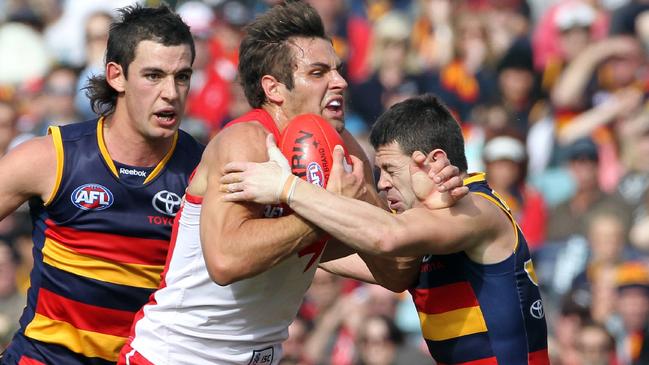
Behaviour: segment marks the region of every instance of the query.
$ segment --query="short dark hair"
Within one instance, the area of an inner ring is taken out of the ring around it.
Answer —
[[[370,132],[370,141],[375,149],[379,147],[396,141],[404,153],[410,155],[417,150],[427,154],[437,148],[445,151],[451,163],[459,168],[461,172],[466,172],[468,168],[464,148],[464,140],[460,126],[444,104],[435,96],[431,94],[427,94],[419,96],[412,97],[394,105],[377,119]]]
[[[111,24],[107,43],[106,58],[105,63],[114,62],[121,66],[125,77],[127,77],[129,64],[134,60],[137,46],[143,41],[147,40],[160,43],[166,46],[189,45],[191,50],[191,62],[193,63],[195,55],[194,42],[189,28],[178,15],[165,5],[154,7],[143,7],[138,4],[117,9],[121,17]],[[105,75],[98,75],[90,78],[86,89],[86,94],[90,100],[92,109],[98,114],[110,114],[114,111],[118,94],[107,82]]]
[[[261,78],[265,75],[271,75],[284,84],[289,90],[293,88],[294,53],[290,46],[291,39],[298,37],[327,39],[321,18],[313,7],[301,1],[287,1],[282,4],[277,5],[258,17],[245,28],[245,35],[240,44],[238,70],[245,95],[250,105],[254,108],[260,108],[266,100],[265,92],[261,87]]]

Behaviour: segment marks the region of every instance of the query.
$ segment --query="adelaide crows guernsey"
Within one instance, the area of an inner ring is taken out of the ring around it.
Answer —
[[[33,222],[34,264],[30,277],[27,306],[20,320],[21,328],[12,341],[3,361],[7,364],[114,364],[128,336],[134,315],[158,286],[167,255],[173,221],[191,173],[200,160],[203,147],[182,130],[174,136],[173,146],[164,158],[152,170],[118,167],[110,157],[103,139],[103,119],[50,128],[57,154],[57,176],[54,190],[46,203],[40,200],[29,202]],[[137,185],[130,179],[120,178],[120,174],[143,176]]]
[[[464,181],[471,193],[479,195],[495,204],[507,214],[516,233],[515,247],[510,257],[499,263],[485,265],[474,262],[463,252],[445,255],[429,255],[424,257],[416,285],[410,289],[417,309],[423,334],[430,352],[438,364],[485,365],[489,364],[512,365],[549,365],[547,350],[547,328],[536,277],[526,241],[507,207],[494,191],[487,185],[484,174],[475,174]]]

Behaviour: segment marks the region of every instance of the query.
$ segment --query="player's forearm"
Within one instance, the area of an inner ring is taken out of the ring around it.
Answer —
[[[384,245],[387,232],[395,220],[389,212],[365,202],[345,197],[339,196],[300,180],[297,185],[290,201],[290,206],[295,212],[354,249],[371,254],[389,254],[390,248]]]
[[[421,257],[392,257],[378,256],[359,253],[359,255],[365,263],[376,283],[390,290],[398,293],[408,289],[412,286],[419,272],[420,267]]]

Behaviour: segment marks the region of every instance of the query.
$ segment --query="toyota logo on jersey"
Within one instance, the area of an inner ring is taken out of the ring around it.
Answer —
[[[163,214],[174,217],[178,211],[180,207],[181,202],[181,198],[176,194],[172,192],[166,190],[162,190],[155,194],[152,201],[153,208],[157,211]]]
[[[98,184],[85,184],[76,188],[71,195],[71,202],[77,207],[83,210],[93,210],[97,211],[109,208],[114,203],[113,195],[110,190],[103,186]]]

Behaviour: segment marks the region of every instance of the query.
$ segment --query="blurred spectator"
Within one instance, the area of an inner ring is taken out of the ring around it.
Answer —
[[[614,339],[603,325],[592,322],[583,325],[577,334],[577,348],[579,356],[580,365],[617,365],[615,351],[615,344]]]
[[[193,70],[190,90],[188,98],[185,116],[180,127],[198,140],[204,142],[208,141],[212,129],[218,130],[218,124],[229,99],[227,80],[222,79],[213,67],[214,58],[212,54],[211,45],[214,34],[215,15],[213,9],[205,3],[198,1],[187,1],[178,7],[177,12],[189,27],[194,39],[195,49],[196,54],[193,65]]]
[[[565,239],[572,235],[576,234],[586,236],[586,221],[591,213],[600,207],[609,205],[616,209],[624,216],[624,206],[620,201],[605,193],[600,189],[597,177],[599,166],[599,156],[596,144],[589,138],[584,138],[573,143],[566,149],[564,158],[568,169],[575,183],[575,192],[570,198],[550,210],[547,234],[548,240],[558,240]]]
[[[0,67],[0,84],[9,85],[17,87],[26,82],[36,80],[44,76],[50,65],[50,57],[47,51],[43,36],[30,27],[24,24],[13,22],[0,24]]]
[[[22,295],[26,295],[27,291],[30,286],[30,276],[33,266],[33,252],[34,245],[32,239],[32,222],[26,205],[23,205],[20,209],[2,221],[7,221],[10,217],[13,222],[11,231],[9,234],[12,238],[14,250],[17,252],[19,259],[17,263],[16,274],[16,283],[18,290]]]
[[[551,93],[553,106],[555,107],[556,133],[560,145],[566,145],[579,138],[590,136],[595,140],[600,150],[601,173],[599,177],[602,189],[609,192],[615,187],[622,173],[617,152],[616,140],[611,126],[614,122],[627,116],[638,109],[642,102],[646,79],[640,72],[646,65],[646,60],[637,38],[630,36],[616,36],[591,44],[566,67]]]
[[[64,1],[47,1],[43,3],[49,3],[55,6],[49,10],[49,14],[56,14],[56,16],[48,22],[43,33],[49,52],[57,63],[69,64],[75,67],[82,67],[86,58],[85,53],[86,47],[84,47],[85,37],[84,24],[89,15],[98,11],[113,12],[118,8],[138,2],[142,3],[142,0],[113,0],[109,1],[95,0],[68,0]]]
[[[646,262],[630,262],[619,266],[617,274],[617,290],[618,296],[616,309],[619,317],[619,326],[615,326],[615,322],[610,325],[614,328],[613,332],[616,339],[618,360],[621,365],[637,365],[649,363],[649,270]]]
[[[371,71],[368,67],[375,57],[370,56],[372,33],[370,22],[367,18],[375,20],[381,17],[389,8],[391,4],[384,4],[375,9],[374,14],[367,15],[348,11],[346,0],[307,0],[315,8],[321,17],[327,34],[332,38],[334,49],[337,54],[346,65],[343,76],[352,84],[361,82],[367,79]],[[373,8],[372,2],[368,1],[367,12],[372,12]]]
[[[589,33],[588,39],[599,40],[605,37],[608,30],[608,17],[606,12],[598,10],[591,5],[597,1],[577,0],[560,0],[553,3],[546,11],[542,13],[537,23],[533,34],[534,62],[536,69],[550,71],[550,75],[554,80],[557,72],[561,71],[564,62],[571,60],[583,46],[583,35],[579,32],[585,30]],[[574,45],[566,41],[570,40],[575,41]],[[563,34],[566,30],[569,34]]]
[[[430,363],[432,359],[419,350],[404,345],[403,335],[390,317],[382,315],[371,315],[365,319],[360,327],[357,341],[358,353],[358,361],[355,362],[356,365],[388,365],[411,364],[421,364]]]
[[[414,69],[412,55],[410,51],[410,24],[406,15],[395,11],[390,11],[377,20],[373,27],[374,41],[372,51],[372,74],[368,80],[357,85],[352,84],[350,90],[352,106],[366,124],[368,130],[381,113],[389,108],[393,104],[419,93],[417,79],[414,74]]]
[[[630,0],[625,4],[618,8],[612,13],[610,21],[609,33],[613,35],[626,34],[635,34],[638,30],[636,21],[641,14],[649,10],[649,3],[644,0]]]
[[[527,134],[530,124],[534,119],[531,112],[537,101],[537,84],[538,78],[533,66],[533,60],[532,49],[528,39],[524,38],[519,38],[513,42],[510,47],[499,61],[497,68],[497,75],[498,89],[501,101],[506,107],[513,125],[520,133]]]
[[[312,329],[310,324],[307,320],[300,316],[297,316],[288,328],[288,337],[282,345],[283,353],[279,365],[307,365],[311,364],[305,359],[305,352],[304,345]]]
[[[537,28],[533,43],[533,47],[535,54],[535,66],[543,72],[542,89],[548,93],[556,83],[565,67],[568,64],[588,46],[590,42],[594,40],[593,27],[597,17],[597,12],[588,2],[580,0],[563,1],[548,13],[547,26]],[[547,42],[547,45],[553,48],[545,54],[541,40],[542,32],[551,32],[556,42]],[[600,38],[604,35],[600,34]]]
[[[527,0],[501,0],[497,1],[486,1],[483,9],[479,9],[486,13],[486,22],[488,29],[489,39],[495,58],[501,58],[517,39],[528,37],[532,26],[531,21],[531,10]]]
[[[188,98],[186,119],[205,124],[208,136],[203,136],[193,133],[200,140],[204,140],[220,130],[224,121],[229,119],[229,106],[232,101],[232,84],[236,82],[236,71],[238,63],[238,49],[243,33],[243,28],[252,18],[252,10],[246,7],[244,2],[237,0],[227,0],[217,3],[213,8],[199,1],[189,1],[183,4],[178,8],[178,12],[189,25],[195,40],[197,55],[193,65],[194,72],[192,78],[191,90]],[[183,125],[183,129],[198,131],[198,126]]]
[[[643,107],[640,113],[620,124],[617,130],[620,141],[621,154],[626,167],[626,171],[616,188],[616,193],[620,195],[631,211],[633,223],[630,234],[630,241],[637,248],[649,254],[649,161],[647,157],[649,153],[649,109]]]
[[[305,343],[305,353],[307,362],[315,364],[349,365],[353,362],[356,352],[354,344],[358,327],[365,317],[367,296],[363,289],[346,295],[342,291],[342,279],[334,274],[318,269],[305,298],[306,309],[311,308],[312,313],[316,314],[312,321],[315,328]]]
[[[109,27],[113,17],[109,12],[99,11],[89,15],[85,22],[85,66],[80,72],[77,83],[75,101],[76,110],[81,120],[88,120],[96,117],[89,100],[85,93],[85,89],[89,79],[96,75],[103,74],[104,70],[104,57],[107,45]]]
[[[474,106],[488,101],[493,95],[496,87],[493,74],[488,67],[493,57],[489,42],[486,23],[483,16],[476,12],[465,11],[458,14],[453,23],[453,54],[451,60],[438,70],[431,70],[424,75],[422,82],[422,91],[436,93],[459,118],[459,121],[464,122],[468,121],[471,110]]]
[[[75,102],[76,88],[78,77],[77,70],[69,66],[62,65],[51,68],[44,78],[39,102],[42,112],[40,120],[37,120],[32,130],[37,135],[43,135],[47,132],[47,128],[52,125],[64,125],[80,121],[80,118],[76,111]]]
[[[489,184],[504,200],[511,210],[512,214],[520,226],[531,250],[537,249],[545,240],[545,235],[547,215],[545,203],[541,194],[526,183],[527,169],[527,158],[523,142],[513,136],[500,135],[487,141],[484,146],[483,157],[486,167],[485,171]]]
[[[17,290],[16,283],[16,269],[18,257],[16,253],[7,241],[0,239],[0,351],[8,345],[15,331],[19,328],[18,321],[24,307],[25,296]]]
[[[614,310],[615,305],[616,267],[631,260],[637,260],[641,257],[639,253],[627,244],[628,227],[623,217],[615,210],[600,209],[594,212],[589,219],[588,226],[589,259],[584,271],[576,277],[573,283],[573,288],[581,289],[591,294],[591,317],[596,321],[603,323],[608,319]]]
[[[413,31],[411,40],[413,49],[417,57],[419,63],[424,70],[439,70],[451,61],[454,55],[453,48],[453,44],[454,36],[452,28],[452,17],[455,13],[455,8],[450,0],[418,0],[415,6],[417,10],[417,17],[413,24]]]
[[[11,141],[16,137],[17,133],[16,126],[18,114],[14,106],[11,102],[7,101],[0,100],[0,158],[8,151]]]
[[[579,297],[578,292],[570,292],[563,298],[558,315],[554,315],[553,328],[553,341],[549,342],[555,347],[550,348],[550,352],[558,364],[565,365],[581,365],[579,361],[579,355],[577,347],[577,335],[580,331],[583,325],[589,318],[589,304]]]

